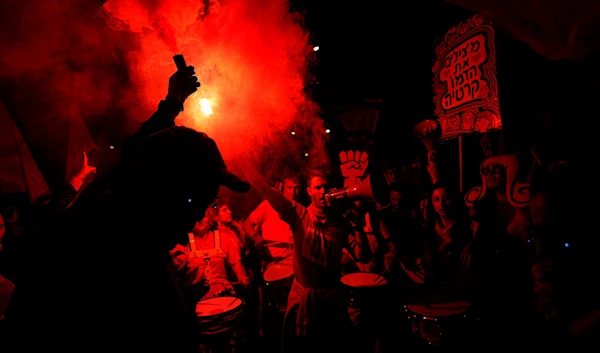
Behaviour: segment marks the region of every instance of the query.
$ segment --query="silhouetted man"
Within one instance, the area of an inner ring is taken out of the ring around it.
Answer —
[[[228,171],[215,142],[206,135],[184,127],[173,127],[175,118],[182,109],[184,100],[200,86],[191,65],[187,71],[179,71],[170,78],[168,95],[159,105],[159,109],[128,142],[123,152],[121,163],[112,171],[95,180],[72,206],[62,212],[45,226],[43,233],[30,240],[30,261],[24,282],[16,291],[6,316],[11,340],[3,340],[12,350],[1,348],[3,352],[53,350],[65,352],[106,351],[150,351],[191,352],[197,350],[194,310],[186,307],[170,271],[169,252],[179,241],[184,243],[196,220],[202,218],[208,205],[214,201],[221,184],[236,192],[247,192],[250,185]]]

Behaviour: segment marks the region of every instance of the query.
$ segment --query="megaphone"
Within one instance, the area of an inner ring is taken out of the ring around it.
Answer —
[[[369,175],[359,184],[342,188],[337,188],[329,190],[326,194],[325,197],[328,204],[334,204],[345,200],[348,201],[374,201],[381,205],[385,205],[389,203],[389,187],[383,174],[379,173]]]
[[[338,202],[342,200],[361,201],[375,201],[375,196],[371,188],[370,175],[369,175],[360,183],[356,185],[340,188],[332,189],[327,192],[325,196],[327,203],[332,204]]]
[[[422,140],[426,139],[435,138],[439,137],[439,123],[435,120],[428,119],[421,122],[415,125],[412,132],[413,136]]]
[[[436,120],[432,120],[428,119],[423,121],[419,123],[414,127],[412,132],[413,136],[421,140],[428,150],[433,150],[435,142],[441,135],[440,124]]]
[[[330,205],[344,200],[351,201],[374,201],[381,205],[386,205],[389,203],[390,191],[389,186],[396,182],[412,187],[416,189],[422,186],[422,174],[420,164],[416,163],[384,171],[377,172],[369,174],[361,183],[349,187],[330,189],[325,195],[326,200]]]

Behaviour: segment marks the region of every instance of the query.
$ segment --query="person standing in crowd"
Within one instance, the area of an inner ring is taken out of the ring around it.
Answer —
[[[345,218],[326,203],[325,195],[330,185],[328,178],[330,174],[326,168],[313,168],[309,171],[307,191],[312,203],[307,207],[292,202],[280,192],[269,185],[263,177],[252,165],[245,163],[243,170],[247,179],[267,200],[292,229],[294,246],[293,257],[294,278],[288,299],[288,306],[283,327],[283,352],[327,352],[352,349],[349,332],[350,322],[347,307],[340,298],[340,279],[342,275],[342,249],[346,248],[359,260],[366,263],[370,261],[370,250],[368,241],[362,229],[352,229]]]
[[[212,207],[208,207],[203,218],[196,223],[192,231],[188,234],[189,240],[186,244],[178,244],[171,252],[178,279],[181,284],[182,291],[187,300],[189,307],[195,308],[199,305],[209,305],[211,309],[215,309],[213,303],[207,302],[210,298],[221,297],[238,297],[245,300],[244,318],[248,310],[248,296],[246,292],[250,289],[251,283],[242,261],[242,257],[238,237],[229,227],[218,227],[219,214],[217,203]],[[233,326],[229,333],[210,337],[201,337],[200,342],[204,349],[213,353],[230,351],[232,340],[237,346],[246,344],[243,340],[247,335],[245,331],[240,335],[239,327]],[[241,284],[236,290],[234,286]],[[245,291],[239,290],[243,286]]]
[[[40,232],[48,220],[51,220],[56,213],[65,209],[71,205],[80,191],[83,185],[90,176],[95,174],[97,168],[88,164],[88,156],[84,151],[82,162],[82,166],[78,173],[71,177],[69,181],[50,194],[42,196],[26,207],[19,206],[12,204],[5,208],[5,225],[8,230],[7,235],[4,240],[4,249],[0,267],[4,275],[16,284],[19,280],[21,270],[24,266],[23,262],[28,262],[29,258],[28,253],[29,249],[23,246],[23,242],[31,233]],[[5,203],[0,201],[1,204]]]
[[[247,218],[244,224],[244,231],[248,234],[253,235],[249,238],[254,238],[259,234],[265,242],[263,262],[275,261],[291,255],[290,249],[292,241],[292,233],[289,224],[282,220],[279,214],[274,209],[266,198]],[[281,192],[287,199],[294,203],[299,202],[302,180],[300,176],[295,174],[288,174],[283,177],[281,185]]]
[[[261,311],[259,317],[262,333],[264,347],[279,347],[281,340],[281,322],[283,318],[280,308],[284,306],[289,292],[289,285],[275,288],[264,281],[263,274],[271,266],[292,256],[293,240],[293,235],[289,224],[284,221],[266,198],[253,210],[243,223],[244,232],[255,253],[259,255],[262,269],[259,283],[261,291]],[[283,176],[280,182],[274,187],[281,192],[284,196],[293,203],[300,202],[303,182],[300,174],[287,171]]]
[[[235,288],[230,283],[238,281],[247,286],[251,284],[241,260],[241,250],[233,232],[223,229],[217,229],[215,220],[217,216],[214,208],[208,207],[203,218],[196,222],[189,236],[189,241],[184,244],[177,244],[171,252],[177,271],[180,275],[180,280],[183,284],[184,295],[189,298],[189,305],[195,305],[199,300],[224,295],[231,295],[236,296]],[[232,280],[228,274],[227,265],[237,277]],[[203,252],[207,253],[206,257],[198,255]]]
[[[28,238],[29,262],[5,315],[8,337],[2,343],[2,352],[49,350],[66,352],[85,351],[93,347],[98,350],[120,349],[137,351],[162,350],[181,352],[194,352],[198,350],[194,311],[186,306],[170,268],[172,263],[169,252],[176,244],[186,240],[196,221],[217,196],[220,184],[240,193],[249,191],[249,184],[228,171],[215,141],[203,133],[184,127],[174,127],[174,119],[183,109],[183,101],[200,86],[193,67],[189,66],[186,70],[179,70],[170,77],[167,98],[160,103],[157,111],[128,143],[118,166],[93,182],[72,206],[60,212],[46,225],[41,233]]]
[[[263,283],[261,257],[261,247],[256,241],[256,237],[252,237],[244,231],[243,221],[234,216],[233,212],[230,208],[231,201],[229,197],[221,193],[215,203],[216,216],[215,217],[217,230],[230,235],[240,249],[241,259],[240,266],[244,269],[247,274],[248,279],[245,286],[245,291],[240,295],[244,300],[244,313],[241,326],[236,339],[236,347],[244,346],[247,351],[252,352],[260,349],[261,338],[262,334],[262,297]],[[236,276],[240,281],[240,275],[236,272]]]

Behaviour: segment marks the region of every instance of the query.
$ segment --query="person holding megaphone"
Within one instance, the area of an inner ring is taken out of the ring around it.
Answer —
[[[348,333],[351,326],[346,301],[342,300],[343,291],[341,286],[343,249],[347,249],[355,258],[367,264],[370,260],[370,248],[367,237],[358,227],[352,229],[341,212],[336,212],[326,198],[326,193],[329,189],[329,170],[317,167],[310,170],[307,179],[307,191],[312,203],[307,207],[289,200],[279,191],[271,187],[257,170],[247,162],[243,160],[245,177],[268,201],[292,229],[294,246],[293,255],[294,278],[288,299],[288,305],[283,327],[283,352],[311,352],[352,351],[353,346]]]

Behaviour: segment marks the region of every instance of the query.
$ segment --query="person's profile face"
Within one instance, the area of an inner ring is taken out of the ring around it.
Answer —
[[[232,212],[229,208],[227,204],[225,204],[218,208],[218,213],[217,218],[220,223],[226,224],[232,222]]]

